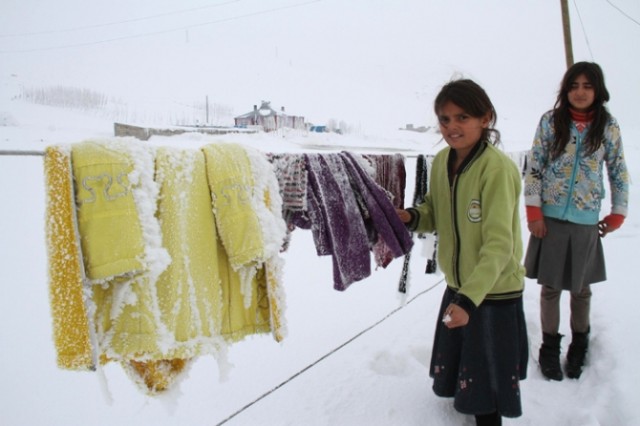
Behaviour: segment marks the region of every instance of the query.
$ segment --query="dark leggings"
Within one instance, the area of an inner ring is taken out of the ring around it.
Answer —
[[[501,417],[498,412],[482,415],[475,415],[476,423],[477,426],[502,426],[502,421]]]

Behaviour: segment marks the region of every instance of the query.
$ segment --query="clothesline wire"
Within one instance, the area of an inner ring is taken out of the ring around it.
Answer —
[[[385,316],[373,324],[358,333],[337,347],[333,349],[315,361],[294,374],[287,379],[244,406],[221,421],[215,425],[219,426],[224,424],[252,406],[276,391],[316,365],[323,361],[327,358],[373,329],[407,306],[421,296],[431,291],[444,281],[444,276],[430,287],[420,292],[403,304],[394,309]]]
[[[38,150],[0,150],[0,156],[44,156],[46,152]],[[418,154],[401,154],[407,158],[414,158],[418,156]],[[370,153],[358,152],[361,154],[368,154]],[[358,151],[353,151],[356,152]]]
[[[0,156],[44,156],[44,151],[34,150],[0,150]]]

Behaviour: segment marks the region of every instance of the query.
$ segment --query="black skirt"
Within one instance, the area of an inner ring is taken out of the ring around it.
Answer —
[[[547,228],[547,235],[541,239],[531,236],[528,245],[524,263],[527,278],[536,278],[538,283],[560,290],[568,290],[572,292],[580,292],[584,286],[606,280],[606,273],[604,252],[597,225],[581,225],[549,218],[545,218],[545,224]]]
[[[528,344],[522,297],[503,301],[484,301],[470,316],[469,323],[463,327],[449,329],[440,321],[446,308],[456,293],[448,287],[444,294],[436,327],[430,370],[430,375],[434,379],[433,388],[436,395],[444,397],[454,397],[454,406],[457,411],[466,414],[489,414],[497,411],[503,417],[519,417],[522,413],[521,399],[519,381],[526,379],[528,360]]]

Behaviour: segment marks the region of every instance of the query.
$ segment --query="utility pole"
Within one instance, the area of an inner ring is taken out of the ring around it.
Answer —
[[[206,105],[206,119],[205,124],[208,125],[209,123],[209,104],[208,95],[206,95],[205,103]]]
[[[565,53],[567,68],[571,67],[573,64],[573,55],[570,24],[570,19],[568,7],[567,0],[560,0],[561,5],[563,28],[564,39]]]

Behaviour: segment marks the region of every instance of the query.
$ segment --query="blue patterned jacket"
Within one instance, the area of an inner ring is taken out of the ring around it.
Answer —
[[[627,216],[628,200],[629,176],[624,156],[620,130],[617,122],[613,116],[605,128],[603,145],[594,153],[586,156],[584,142],[588,129],[580,133],[573,122],[571,126],[571,138],[563,153],[556,159],[551,159],[551,148],[554,138],[553,111],[548,111],[542,116],[536,132],[533,144],[528,156],[524,195],[526,205],[541,207],[544,216],[568,221],[579,224],[596,224],[599,220],[599,216],[605,193],[603,178],[603,165],[606,165],[611,194],[611,212]]]

